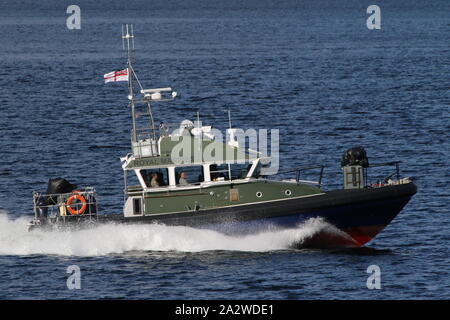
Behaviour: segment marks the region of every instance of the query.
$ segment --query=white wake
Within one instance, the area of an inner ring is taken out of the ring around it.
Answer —
[[[243,236],[228,236],[215,231],[195,229],[187,227],[152,224],[127,225],[123,224],[103,224],[91,229],[72,231],[49,231],[35,230],[28,233],[27,228],[30,217],[22,217],[14,220],[10,218],[3,211],[0,215],[0,255],[31,255],[40,254],[47,255],[51,254],[69,256],[96,256],[112,254],[118,254],[130,251],[171,251],[196,252],[210,250],[228,250],[258,252],[288,249],[294,244],[300,244],[320,231],[327,230],[334,232],[340,232],[320,219],[311,219],[294,229],[279,231],[269,231],[253,235]]]

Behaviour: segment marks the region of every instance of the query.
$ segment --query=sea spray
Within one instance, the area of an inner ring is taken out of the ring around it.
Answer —
[[[293,244],[297,246],[317,233],[326,230],[333,232],[340,232],[320,219],[311,219],[294,229],[268,231],[252,235],[240,236],[230,236],[215,231],[179,226],[167,226],[159,224],[119,224],[107,223],[88,229],[72,231],[51,231],[35,230],[28,233],[27,228],[30,217],[23,217],[13,220],[4,213],[0,213],[0,255],[40,255],[89,256],[98,256],[112,254],[119,254],[130,251],[168,251],[197,252],[209,250],[224,250],[258,252],[289,249]]]

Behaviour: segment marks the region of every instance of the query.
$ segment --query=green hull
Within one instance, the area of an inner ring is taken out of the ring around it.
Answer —
[[[143,209],[140,213],[146,215],[163,214],[176,212],[191,211],[220,208],[231,206],[250,204],[314,195],[323,193],[318,187],[294,183],[265,180],[255,180],[251,181],[227,183],[220,185],[216,184],[202,187],[170,188],[160,191],[143,191],[141,188],[129,189],[128,193],[129,197],[143,199]]]

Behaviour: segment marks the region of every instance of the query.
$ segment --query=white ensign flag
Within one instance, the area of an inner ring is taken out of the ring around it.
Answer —
[[[114,71],[106,74],[104,76],[105,83],[111,82],[122,81],[128,81],[128,69],[129,68],[118,71]]]

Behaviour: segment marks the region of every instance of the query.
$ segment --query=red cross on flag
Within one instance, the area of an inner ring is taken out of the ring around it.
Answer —
[[[104,76],[105,83],[111,82],[124,81],[128,81],[128,69],[129,68],[118,71],[114,71],[106,74]]]

